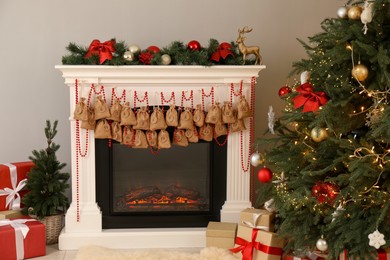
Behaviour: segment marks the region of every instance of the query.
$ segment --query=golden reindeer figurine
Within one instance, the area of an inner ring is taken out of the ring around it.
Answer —
[[[252,31],[252,27],[250,30],[246,25],[242,30],[238,29],[239,34],[237,39],[236,42],[238,45],[238,47],[243,56],[243,64],[245,64],[247,54],[254,54],[256,57],[255,65],[259,63],[260,64],[262,64],[262,58],[260,54],[260,48],[257,46],[247,46],[244,44],[244,40],[247,38],[243,36],[245,34],[243,33],[248,33]]]

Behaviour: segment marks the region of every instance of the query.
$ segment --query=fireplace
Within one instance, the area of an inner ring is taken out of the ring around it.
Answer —
[[[127,185],[118,194],[97,192],[100,187],[113,182],[113,177],[110,173],[110,166],[96,166],[96,162],[109,157],[109,153],[118,153],[116,145],[113,141],[109,150],[107,142],[101,141],[106,148],[100,149],[100,141],[94,139],[94,131],[80,129],[79,122],[72,117],[76,102],[79,97],[89,98],[92,89],[96,92],[103,93],[107,99],[108,105],[114,96],[123,97],[134,103],[132,107],[138,107],[142,105],[159,106],[171,103],[181,107],[203,104],[206,109],[214,102],[229,100],[236,106],[238,101],[237,94],[246,96],[249,101],[254,94],[255,81],[259,72],[266,66],[213,66],[209,67],[195,66],[88,66],[81,65],[66,66],[60,65],[55,68],[61,71],[66,84],[69,88],[70,100],[69,115],[71,134],[71,173],[72,201],[65,217],[65,226],[59,238],[59,250],[75,250],[84,245],[94,244],[115,248],[161,248],[204,247],[206,240],[205,227],[208,220],[218,220],[228,222],[238,222],[239,214],[243,209],[251,206],[250,192],[251,188],[251,176],[249,160],[252,141],[250,134],[253,130],[253,119],[245,119],[245,125],[248,130],[228,135],[224,146],[225,152],[215,153],[217,157],[223,154],[222,167],[214,159],[209,162],[209,183],[198,184],[186,183],[185,179],[160,186],[156,183]],[[116,197],[140,189],[150,189],[150,186],[155,187],[158,194],[178,189],[182,192],[199,193],[197,211],[191,210],[188,206],[183,212],[179,206],[173,210],[162,207],[155,213],[158,217],[150,221],[145,205],[138,207],[139,212],[132,212],[132,209],[114,208]],[[166,215],[176,216],[189,220],[175,226],[164,221]],[[158,228],[149,223],[156,221],[164,223]],[[198,149],[212,150],[219,149],[219,144],[211,147]],[[214,189],[222,187],[222,194],[214,194]],[[99,178],[99,171],[105,167],[103,179]],[[213,166],[219,169],[221,173],[214,173]],[[198,220],[192,221],[192,216],[199,216]],[[109,198],[104,202],[100,201],[100,197]],[[105,221],[114,217],[112,223]],[[128,220],[128,216],[138,217]],[[125,153],[134,151],[125,150]],[[146,151],[136,150],[141,153]],[[152,156],[148,150],[148,156]],[[210,152],[210,158],[214,153]]]
[[[133,149],[114,141],[109,143],[105,140],[100,139],[95,141],[96,171],[96,200],[102,211],[102,228],[156,228],[179,227],[206,227],[209,221],[219,221],[221,208],[226,199],[226,144],[220,146],[213,142],[201,142],[193,144],[187,147],[173,146],[169,149],[155,151],[148,149]]]

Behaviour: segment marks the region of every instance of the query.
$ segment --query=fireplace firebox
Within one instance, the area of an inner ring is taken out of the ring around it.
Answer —
[[[174,227],[205,227],[209,221],[219,221],[221,208],[226,199],[226,145],[222,146],[218,145],[214,142],[202,142],[191,144],[187,147],[173,146],[169,149],[162,149],[158,151],[130,148],[114,141],[101,140],[96,140],[95,152],[96,156],[96,196],[98,204],[102,211],[102,228],[151,228]]]

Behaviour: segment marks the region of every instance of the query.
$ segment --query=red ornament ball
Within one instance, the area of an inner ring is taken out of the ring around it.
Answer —
[[[258,171],[257,176],[259,181],[265,183],[270,182],[272,179],[273,174],[271,170],[269,168],[265,167],[262,168]]]
[[[287,86],[283,86],[279,89],[278,93],[279,97],[283,97],[288,94],[292,92],[292,90],[289,86],[285,85]]]
[[[147,49],[148,51],[154,54],[155,53],[159,53],[161,51],[159,47],[155,46],[149,46]]]
[[[189,42],[187,46],[188,48],[189,49],[193,51],[200,51],[201,47],[200,43],[198,41],[194,40],[193,40]]]

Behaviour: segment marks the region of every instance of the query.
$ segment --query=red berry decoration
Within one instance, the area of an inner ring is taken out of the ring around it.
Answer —
[[[146,65],[150,65],[151,63],[152,57],[153,59],[153,54],[148,51],[144,51],[140,53],[139,57],[139,61],[144,64]]]
[[[281,96],[281,98],[288,94],[292,92],[292,90],[289,86],[285,85],[287,86],[283,86],[279,89],[278,94],[280,98]]]
[[[150,46],[146,49],[149,51],[154,54],[157,53],[159,53],[161,51],[159,47],[155,46]]]
[[[193,40],[189,42],[187,46],[188,48],[189,49],[193,51],[200,51],[201,47],[200,43],[198,41],[194,40]]]
[[[265,167],[262,168],[258,171],[257,176],[259,181],[265,183],[270,182],[272,179],[273,174],[271,170],[269,168]]]

